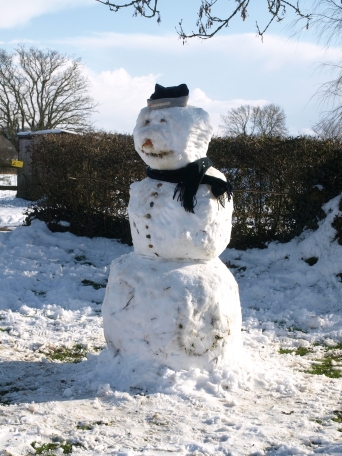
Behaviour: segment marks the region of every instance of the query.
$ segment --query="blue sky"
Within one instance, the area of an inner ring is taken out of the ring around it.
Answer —
[[[323,108],[313,96],[321,83],[332,77],[316,69],[320,62],[339,61],[341,54],[338,48],[331,47],[327,49],[316,43],[312,32],[303,32],[300,36],[290,37],[293,33],[289,27],[290,20],[272,26],[262,42],[256,35],[255,19],[264,25],[267,20],[266,10],[261,8],[267,0],[258,0],[258,10],[250,10],[247,21],[236,18],[224,32],[207,41],[192,39],[183,45],[174,28],[182,18],[185,30],[194,30],[199,0],[159,0],[162,21],[159,26],[154,19],[132,18],[132,10],[115,13],[94,0],[0,0],[1,11],[0,22],[0,46],[11,51],[19,43],[58,50],[69,55],[82,58],[85,74],[90,78],[92,95],[99,102],[98,113],[93,116],[95,125],[106,130],[125,132],[132,132],[139,109],[146,105],[146,99],[153,93],[156,82],[166,86],[188,83],[190,91],[190,104],[202,107],[210,113],[214,127],[215,133],[219,134],[220,115],[226,113],[228,109],[245,103],[262,104],[269,102],[279,104],[285,109],[289,130],[294,135],[308,132]],[[236,3],[230,0],[227,5],[231,7]],[[222,6],[228,1],[221,1]],[[307,0],[308,6],[313,1]]]

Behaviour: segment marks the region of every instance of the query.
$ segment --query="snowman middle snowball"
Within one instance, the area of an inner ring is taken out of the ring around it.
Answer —
[[[206,260],[214,258],[221,254],[230,241],[231,223],[233,206],[232,201],[226,200],[223,208],[212,194],[210,185],[200,185],[196,195],[197,203],[194,214],[184,211],[179,201],[173,196],[176,185],[169,182],[160,182],[148,177],[132,185],[128,210],[132,236],[135,252],[144,255],[172,259],[198,259]],[[188,106],[159,109],[144,108],[140,112],[133,132],[136,151],[147,165],[156,170],[177,170],[205,156],[213,132],[208,113],[200,108]],[[210,166],[206,174],[226,180],[224,174]]]

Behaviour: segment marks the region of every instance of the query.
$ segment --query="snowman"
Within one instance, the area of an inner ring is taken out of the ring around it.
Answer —
[[[145,378],[147,372],[158,376],[166,368],[177,371],[195,368],[210,371],[217,367],[233,363],[241,356],[241,314],[238,287],[231,273],[219,258],[230,239],[233,206],[230,186],[221,172],[214,168],[206,153],[213,131],[208,115],[203,109],[187,105],[189,91],[185,84],[166,88],[156,84],[155,91],[147,101],[148,106],[141,110],[133,133],[135,149],[147,166],[147,178],[131,185],[128,211],[134,248],[133,252],[122,256],[112,262],[106,293],[102,308],[104,333],[108,346],[127,375],[132,373]]]

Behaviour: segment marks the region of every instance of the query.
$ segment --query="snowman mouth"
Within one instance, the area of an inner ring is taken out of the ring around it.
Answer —
[[[151,140],[152,139],[146,139],[144,143],[143,142],[142,147],[141,149],[144,154],[151,157],[155,157],[162,158],[173,153],[173,151],[160,151],[158,152],[154,151],[154,146]],[[145,150],[144,149],[150,150],[148,152]],[[152,151],[153,149],[153,153]]]
[[[173,151],[161,151],[157,153],[158,152],[147,152],[143,150],[142,151],[143,153],[148,156],[162,158],[165,156],[173,154]]]

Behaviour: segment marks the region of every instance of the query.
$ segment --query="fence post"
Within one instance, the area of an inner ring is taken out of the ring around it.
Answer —
[[[18,171],[17,182],[18,189],[17,190],[17,197],[32,201],[35,201],[43,196],[43,192],[39,183],[37,175],[34,171],[32,167],[32,160],[30,151],[28,147],[34,140],[34,137],[31,132],[24,132],[18,133],[19,145],[19,160],[23,162],[23,167]]]
[[[17,180],[18,184],[17,197],[33,201],[35,201],[45,195],[39,181],[38,174],[32,166],[32,159],[29,146],[33,143],[34,146],[35,137],[42,134],[75,134],[75,132],[59,129],[48,130],[19,132],[17,135],[19,142],[19,160],[24,162],[23,168],[19,171]]]

